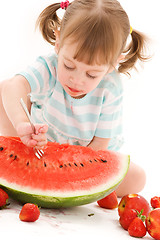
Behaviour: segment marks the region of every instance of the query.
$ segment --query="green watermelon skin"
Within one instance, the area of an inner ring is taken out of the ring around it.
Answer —
[[[94,202],[108,195],[118,187],[128,171],[130,159],[128,155],[124,155],[108,151],[94,151],[86,147],[75,146],[65,145],[67,144],[48,143],[44,150],[45,154],[44,155],[43,160],[38,160],[34,154],[33,149],[25,147],[19,138],[9,137],[4,137],[0,136],[0,149],[4,148],[0,152],[0,160],[1,164],[0,169],[0,184],[3,189],[7,191],[10,196],[23,203],[31,202],[45,208],[62,208],[82,205]],[[47,178],[49,171],[51,171],[51,165],[53,165],[53,171],[57,176],[59,185],[58,193],[56,182],[54,186],[54,177],[53,180],[53,191],[50,187],[51,183],[45,185],[45,189],[43,189],[43,182],[44,176]],[[39,183],[36,182],[36,177],[32,178],[31,170],[37,171],[35,173],[42,172],[39,179]],[[110,178],[107,175],[108,168],[113,179],[112,183],[108,183]],[[118,177],[111,174],[117,167]],[[28,181],[23,182],[24,177],[23,172],[27,174]],[[68,162],[72,163],[72,168],[67,166]],[[122,162],[122,169],[117,165]],[[84,173],[86,174],[86,178],[80,176]],[[44,168],[44,162],[48,166]],[[29,186],[33,181],[33,186]],[[60,178],[59,176],[57,172],[60,172]],[[88,165],[90,161],[92,164]],[[96,176],[94,178],[94,171]],[[78,181],[77,185],[74,184]],[[16,168],[18,169],[16,174]],[[5,169],[7,169],[5,174]]]
[[[115,186],[105,191],[89,195],[80,196],[72,197],[68,197],[64,198],[58,197],[45,196],[41,195],[30,194],[23,192],[1,186],[12,198],[22,203],[32,203],[36,204],[41,207],[46,208],[65,208],[83,205],[91,203],[103,198],[108,195],[117,188],[118,185]]]

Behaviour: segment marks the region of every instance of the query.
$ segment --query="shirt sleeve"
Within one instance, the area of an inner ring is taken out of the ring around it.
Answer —
[[[21,72],[17,74],[19,74],[25,77],[29,83],[31,87],[31,102],[35,98],[43,99],[46,95],[50,94],[51,90],[53,90],[55,84],[56,78],[57,60],[56,62],[55,56],[51,55],[53,56],[43,57],[41,56],[37,58],[37,60],[31,65],[26,68],[27,69]]]
[[[107,80],[106,78],[105,88],[105,92],[104,94],[102,107],[98,122],[97,127],[95,134],[95,136],[103,138],[112,138],[122,134],[122,109],[123,95],[123,91],[122,82],[118,74],[113,73]]]

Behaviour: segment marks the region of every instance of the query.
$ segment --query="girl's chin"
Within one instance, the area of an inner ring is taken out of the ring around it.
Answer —
[[[78,96],[74,95],[68,94],[73,98],[78,99],[82,98],[87,94],[77,95]]]

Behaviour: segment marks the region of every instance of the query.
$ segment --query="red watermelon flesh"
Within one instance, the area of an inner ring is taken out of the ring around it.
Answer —
[[[45,207],[65,207],[85,204],[99,199],[108,194],[115,189],[122,180],[127,172],[129,164],[129,157],[112,151],[94,151],[90,148],[80,146],[76,146],[49,142],[44,148],[44,155],[40,160],[36,157],[32,148],[29,148],[24,145],[19,138],[13,137],[6,137],[0,136],[0,185],[4,186],[11,195],[19,200],[24,202],[31,201]]]

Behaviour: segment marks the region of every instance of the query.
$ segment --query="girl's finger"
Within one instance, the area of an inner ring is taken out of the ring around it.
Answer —
[[[47,139],[45,134],[38,133],[40,134],[32,134],[32,139],[36,140],[37,142],[44,141]]]
[[[37,145],[37,141],[33,139],[30,139],[29,137],[23,136],[25,137],[21,137],[21,141],[24,142],[22,143],[29,147],[35,147]]]
[[[35,126],[36,130],[36,134],[41,133],[46,133],[48,130],[48,125],[44,124],[36,124]]]
[[[45,126],[41,127],[40,126],[39,133],[46,133],[48,130],[48,125],[44,125]]]
[[[36,142],[38,143],[36,144],[35,148],[39,149],[43,149],[41,148],[43,147],[47,144],[47,140],[43,140],[45,141]]]

